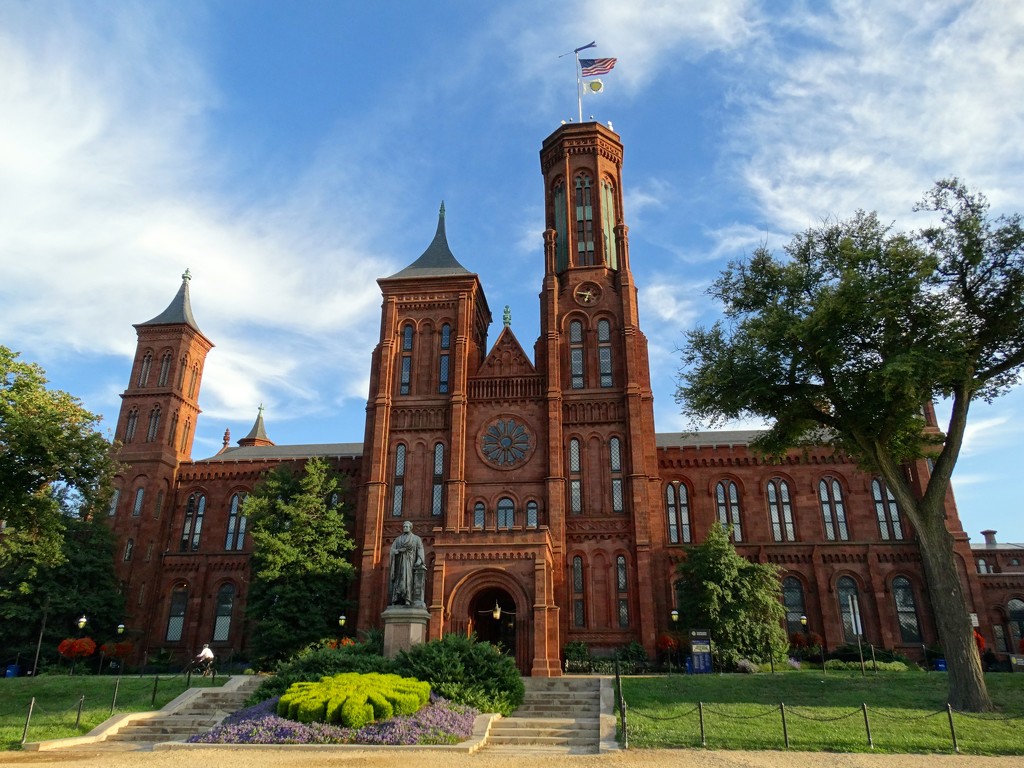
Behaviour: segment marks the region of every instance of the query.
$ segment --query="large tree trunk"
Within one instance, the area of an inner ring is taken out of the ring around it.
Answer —
[[[939,637],[947,663],[949,690],[948,702],[956,709],[964,711],[981,712],[992,709],[981,667],[981,663],[954,554],[952,536],[946,528],[942,509],[936,510],[918,508],[918,518],[924,525],[919,525],[920,551]]]

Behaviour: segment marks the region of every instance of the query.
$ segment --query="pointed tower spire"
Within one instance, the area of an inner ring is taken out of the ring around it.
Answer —
[[[258,415],[254,424],[248,435],[238,441],[238,445],[242,447],[257,447],[272,446],[276,444],[267,437],[263,416],[264,407],[261,403],[258,409]]]
[[[150,320],[138,325],[141,326],[184,324],[201,333],[192,314],[189,293],[189,283],[191,279],[190,269],[186,269],[182,276],[182,283],[175,297],[164,311]]]
[[[452,252],[447,242],[445,226],[445,208],[443,200],[439,210],[436,233],[431,243],[419,258],[404,269],[386,279],[430,277],[435,277],[473,274],[460,264]]]

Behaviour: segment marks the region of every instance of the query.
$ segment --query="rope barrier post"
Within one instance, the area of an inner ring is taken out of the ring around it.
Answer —
[[[780,702],[780,709],[785,748],[788,750],[790,746],[789,741],[788,732],[784,702]]]
[[[620,704],[621,708],[622,722],[622,739],[623,749],[628,749],[627,715],[627,710],[625,701],[623,699]]]
[[[119,689],[120,677],[115,680],[115,684],[110,709],[110,714],[113,715],[115,708]]]
[[[77,707],[76,719],[75,724],[75,728],[78,729],[80,722],[81,715],[84,704],[85,695],[81,695]]]
[[[191,687],[191,681],[192,671],[191,666],[187,669],[186,679],[186,683],[185,687],[187,688]]]
[[[868,709],[866,703],[862,703],[862,707],[868,745],[870,749],[874,748],[868,715]]]
[[[875,648],[873,644],[870,645],[872,663],[873,671],[877,676],[878,670],[875,652]]]
[[[21,744],[24,745],[27,740],[27,735],[35,703],[35,697],[32,697],[30,702],[21,740]]]
[[[155,701],[157,692],[157,688],[159,680],[159,675],[154,677],[154,682],[151,699],[151,706],[155,706]]]
[[[769,641],[768,648],[768,653],[770,662],[771,674],[775,674],[774,656],[772,651],[771,645]]]
[[[960,752],[957,741],[953,718],[953,710],[951,705],[947,703],[947,709],[950,729],[954,751],[955,753],[959,754]]]
[[[698,702],[698,706],[700,729],[701,746],[706,748],[706,741],[705,728],[703,704],[702,702]]]

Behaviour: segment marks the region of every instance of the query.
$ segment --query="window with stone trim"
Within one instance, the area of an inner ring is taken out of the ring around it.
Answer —
[[[874,478],[871,484],[872,494],[880,536],[884,540],[904,540],[903,527],[898,506],[892,493],[881,478]]]
[[[609,388],[613,386],[612,362],[612,356],[610,322],[606,319],[600,319],[597,325],[599,372],[600,386],[603,388]]]
[[[673,482],[666,485],[665,492],[666,513],[668,536],[669,544],[691,543],[691,535],[688,496],[688,490],[686,484]]]
[[[240,513],[246,497],[246,493],[236,493],[231,496],[229,503],[229,511],[225,544],[225,551],[241,551],[244,547],[244,541],[247,524],[247,516]]]
[[[892,593],[897,615],[901,638],[904,643],[916,643],[922,640],[914,593],[910,580],[904,576],[896,576],[892,582]]]
[[[134,545],[134,539],[129,537],[126,541],[123,557],[123,561],[126,562],[131,561],[133,553]]]
[[[733,541],[737,543],[742,542],[742,525],[740,504],[737,484],[731,480],[721,480],[716,485],[716,502],[719,522],[731,535]]]
[[[570,512],[577,515],[583,513],[581,444],[578,439],[574,438],[569,441],[569,478]]]
[[[197,493],[191,493],[186,502],[185,516],[179,548],[180,552],[198,551],[200,545],[201,535],[204,520],[206,503],[205,495]]]
[[[132,510],[132,517],[139,517],[143,508],[144,498],[144,488],[141,487],[136,490],[135,498]]]
[[[609,180],[601,180],[601,197],[602,229],[605,256],[604,260],[607,267],[614,270],[618,269],[618,262],[617,245],[615,237],[615,227],[617,222],[616,201],[615,187]]]
[[[576,266],[592,266],[596,265],[595,254],[595,244],[593,220],[592,182],[588,174],[582,173],[575,177],[575,214],[577,245]]]
[[[787,634],[791,636],[798,633],[802,633],[805,629],[800,619],[806,614],[803,585],[799,579],[793,576],[783,578],[782,588],[783,602],[786,612],[786,618]]]
[[[585,384],[584,364],[585,360],[583,326],[579,320],[572,320],[569,325],[570,385],[572,389],[583,389]]]
[[[160,421],[160,408],[158,404],[150,411],[146,440],[147,443],[156,440],[158,434]]]
[[[514,514],[515,510],[514,503],[509,497],[502,497],[497,504],[497,529],[510,529],[514,527]]]
[[[167,351],[162,355],[160,370],[158,378],[158,386],[162,387],[167,386],[169,379],[172,356],[171,352]]]
[[[188,587],[183,585],[174,589],[171,594],[167,628],[164,641],[171,642],[180,642],[182,638],[188,600]]]
[[[120,488],[115,488],[112,495],[108,510],[108,516],[115,516],[120,499]]]
[[[450,373],[450,357],[449,352],[451,345],[451,328],[449,324],[445,323],[441,328],[439,364],[439,370],[438,393],[445,394],[449,393]]]
[[[552,193],[554,212],[554,219],[556,238],[555,242],[556,254],[556,271],[559,275],[566,270],[568,266],[567,208],[566,193],[566,187],[564,179],[560,179],[552,185]]]
[[[217,597],[214,629],[212,638],[213,642],[226,642],[229,638],[233,612],[235,593],[235,586],[229,583],[221,586],[218,592]]]
[[[790,542],[795,541],[795,533],[791,495],[788,484],[783,478],[772,478],[767,485],[767,499],[772,532],[774,541],[779,542],[786,541]]]
[[[413,345],[414,330],[412,324],[405,324],[402,329],[402,353],[400,363],[400,395],[409,395],[411,391],[411,377]]]
[[[825,532],[826,539],[830,541],[838,540],[843,541],[849,540],[849,534],[842,492],[839,481],[832,477],[827,477],[820,480],[818,486],[818,494]]]
[[[574,556],[572,562],[573,598],[573,627],[582,628],[586,626],[585,605],[584,576],[583,561],[581,556]]]
[[[392,507],[392,513],[393,517],[401,517],[404,507],[404,485],[406,470],[406,454],[407,450],[405,444],[398,444],[396,447]]]
[[[622,457],[621,440],[617,437],[612,437],[609,441],[609,456],[611,480],[612,513],[624,513],[624,498],[622,470]]]
[[[863,626],[860,613],[858,589],[855,580],[847,575],[839,578],[836,584],[836,593],[843,627],[845,643],[857,643],[858,634],[863,634]]]
[[[132,443],[136,434],[138,419],[138,411],[136,408],[132,408],[129,412],[126,421],[124,440],[125,443]]]
[[[626,557],[620,554],[616,559],[616,579],[618,611],[618,628],[625,629],[629,627],[628,582],[628,575]]]
[[[474,506],[474,527],[478,529],[483,529],[485,526],[485,519],[486,509],[483,502],[477,501]]]
[[[437,517],[441,516],[443,512],[444,466],[444,447],[442,443],[438,443],[434,445],[433,458],[432,492],[431,511],[432,516]]]
[[[538,503],[534,500],[529,500],[526,505],[526,528],[537,528],[539,524],[539,510]]]
[[[179,413],[176,409],[172,414],[169,427],[167,439],[167,443],[169,446],[173,446],[175,442],[175,438],[177,431],[179,419]]]
[[[147,387],[152,364],[153,356],[151,352],[146,352],[143,358],[137,383],[137,386],[142,387]]]

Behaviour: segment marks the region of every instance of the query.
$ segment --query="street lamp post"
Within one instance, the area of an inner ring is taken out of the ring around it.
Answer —
[[[78,637],[82,638],[84,629],[88,622],[87,616],[83,613],[77,621],[78,633]],[[77,661],[77,655],[73,658],[73,662],[70,675],[73,675]]]
[[[672,624],[673,632],[675,635],[674,639],[676,643],[677,659],[682,669],[681,660],[681,651],[679,647],[679,641],[677,631],[679,616],[679,610],[673,609],[670,614]],[[671,673],[671,654],[670,656],[669,667]]]
[[[118,655],[118,677],[120,680],[125,662],[125,657]],[[125,626],[123,623],[119,623],[117,627],[117,635],[119,640],[123,635],[125,631]]]

